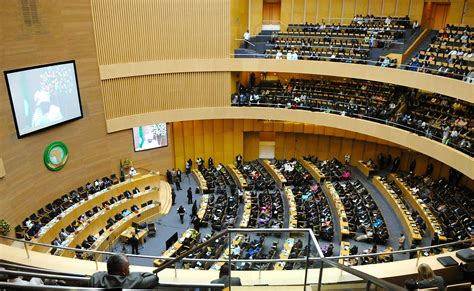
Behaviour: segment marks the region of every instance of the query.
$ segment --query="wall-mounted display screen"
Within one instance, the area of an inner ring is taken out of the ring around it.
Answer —
[[[166,123],[160,123],[156,124],[137,127],[133,127],[133,136],[135,151],[140,151],[152,149],[156,148],[165,147],[168,145],[167,127]]]
[[[18,137],[20,138],[31,133],[57,125],[66,122],[81,118],[83,117],[74,60],[63,62],[13,70],[4,72],[13,112]]]

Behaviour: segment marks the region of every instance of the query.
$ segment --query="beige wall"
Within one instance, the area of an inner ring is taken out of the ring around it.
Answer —
[[[356,13],[364,15],[371,14],[377,16],[402,16],[409,15],[411,20],[417,20],[421,23],[423,12],[424,0],[281,0],[281,29],[286,30],[288,24],[293,23],[302,23],[306,22],[313,23],[325,21],[327,23],[349,23]],[[474,25],[474,0],[448,0],[443,2],[451,2],[447,23],[454,24]],[[262,0],[253,0],[252,7],[250,12],[252,21],[252,34],[257,34],[261,31],[262,17]],[[463,13],[465,1],[467,2],[464,17]],[[238,2],[241,0],[232,0]]]
[[[402,16],[409,15],[411,19],[421,21],[424,0],[327,0],[281,0],[281,29],[286,30],[287,25],[293,23],[302,23],[306,22],[313,23],[319,22],[334,23],[349,23],[356,14],[373,14],[377,16],[383,15],[384,16]],[[263,0],[256,0],[252,5],[251,15],[252,23],[252,33],[256,34],[261,31],[262,17],[261,4]]]
[[[228,57],[230,50],[230,0],[209,0],[205,2],[190,0],[169,0],[165,1],[145,0],[92,0],[94,30],[97,46],[99,64],[123,63],[167,59],[204,58],[218,58]]]
[[[83,185],[90,180],[119,172],[119,160],[127,157],[132,159],[137,167],[162,170],[172,166],[172,145],[162,149],[138,153],[134,153],[131,131],[127,130],[107,135],[94,39],[90,0],[58,1],[40,0],[38,4],[39,24],[32,27],[24,24],[20,1],[3,1],[0,11],[0,71],[72,59],[76,61],[78,78],[84,114],[84,118],[22,139],[17,139],[12,113],[5,82],[0,81],[0,156],[5,163],[6,176],[0,180],[0,218],[6,219],[14,227],[22,220],[52,200],[76,187]],[[57,140],[65,142],[69,149],[69,161],[63,169],[57,172],[50,172],[43,164],[43,151],[49,143]]]

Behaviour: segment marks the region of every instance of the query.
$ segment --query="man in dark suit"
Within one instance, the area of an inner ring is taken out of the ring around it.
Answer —
[[[180,169],[178,168],[176,172],[176,177],[180,180],[178,181],[182,182],[182,173]]]
[[[130,237],[129,242],[132,248],[132,254],[139,254],[138,252],[138,248],[139,242],[138,237],[135,231],[133,231],[132,234],[131,239]]]
[[[192,200],[193,196],[192,195],[192,189],[190,186],[187,191],[188,204],[192,204],[193,203]]]
[[[229,287],[229,275],[230,273],[229,266],[226,262],[226,264],[222,265],[220,269],[219,275],[219,279],[218,279],[211,281],[211,283],[218,284],[224,284],[226,288]],[[231,286],[242,286],[241,281],[239,277],[230,277],[230,282]]]

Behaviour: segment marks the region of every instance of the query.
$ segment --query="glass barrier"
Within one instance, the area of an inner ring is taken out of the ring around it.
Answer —
[[[250,286],[281,285],[289,285],[310,286],[318,290],[349,286],[353,289],[360,289],[372,290],[385,289],[396,290],[402,287],[374,277],[361,271],[350,267],[351,260],[367,257],[376,258],[380,256],[390,256],[415,252],[417,256],[423,255],[424,251],[449,247],[455,249],[470,247],[474,241],[472,239],[404,250],[345,256],[337,256],[325,257],[321,248],[312,230],[308,229],[299,229],[277,228],[275,229],[227,229],[213,236],[175,257],[123,254],[129,257],[135,257],[148,259],[152,262],[160,261],[159,267],[153,272],[158,273],[166,269],[174,268],[175,277],[179,279],[177,269],[213,270],[218,271],[226,264],[230,267],[230,276],[245,277],[247,282],[256,282]],[[30,259],[29,245],[53,246],[45,244],[31,242],[4,236],[0,236],[4,239],[23,243],[26,257]],[[216,241],[221,248],[219,259],[211,259],[207,258],[208,247]],[[56,248],[83,252],[88,253],[95,258],[99,255],[111,255],[116,253],[54,246]],[[57,276],[86,276],[72,273],[59,272],[46,270],[44,274],[47,278],[52,271]],[[25,272],[43,272],[44,269],[26,266]],[[245,246],[247,257],[240,257],[240,248]],[[160,284],[172,286],[178,282],[164,282],[160,280]],[[283,244],[279,249],[275,246],[279,244]],[[99,269],[97,259],[95,269]],[[196,284],[202,286],[206,284]]]

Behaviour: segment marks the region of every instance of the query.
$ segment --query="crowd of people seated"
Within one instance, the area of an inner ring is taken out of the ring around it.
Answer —
[[[320,77],[316,79],[291,79],[285,82],[275,81],[263,81],[257,85],[255,81],[250,83],[247,87],[240,85],[237,93],[232,95],[232,104],[236,106],[275,106],[281,108],[311,110],[369,119],[376,122],[393,125],[442,142],[470,155],[474,155],[471,146],[474,141],[473,126],[474,107],[470,103],[437,94],[422,93],[415,89],[409,89],[405,87],[360,80],[330,79]]]
[[[270,227],[278,228],[283,227],[284,208],[281,194],[279,189],[275,189],[275,181],[259,161],[251,161],[253,162],[242,164],[239,168],[240,172],[246,177],[249,191],[256,194],[251,194],[251,197],[256,197],[257,203],[252,203],[249,225],[254,225],[257,227],[272,228]]]
[[[341,181],[333,183],[345,208],[350,230],[355,232],[357,235],[354,240],[361,241],[372,242],[375,244],[386,244],[389,237],[388,231],[382,214],[374,200],[363,184],[358,180],[352,179],[348,181]]]
[[[332,241],[334,236],[334,228],[332,215],[329,206],[327,198],[322,191],[320,186],[302,165],[294,159],[288,160],[276,161],[275,163],[287,180],[287,185],[293,186],[293,191],[297,208],[297,218],[298,228],[311,228],[316,237],[328,241]]]
[[[326,60],[353,63],[365,63],[369,56],[369,52],[371,48],[390,48],[392,43],[402,38],[411,26],[409,18],[376,17],[372,15],[362,16],[356,15],[350,24],[326,24],[325,22],[319,23],[292,24],[288,25],[286,32],[273,33],[269,42],[266,47],[265,56],[268,58],[295,60],[301,59],[310,60]]]
[[[229,227],[233,227],[236,222],[239,209],[239,195],[236,188],[236,184],[232,177],[225,167],[220,164],[215,167],[212,158],[209,158],[208,163],[209,168],[207,168],[199,161],[204,161],[202,158],[197,162],[199,170],[206,181],[209,193],[210,192],[206,210],[199,224],[205,226],[210,225],[213,231],[221,231],[221,230]],[[196,215],[195,210],[192,215]]]
[[[405,209],[407,214],[407,216],[411,217],[410,221],[411,221],[415,224],[414,229],[419,232],[422,237],[423,237],[425,232],[426,232],[427,227],[425,222],[420,215],[406,200],[401,189],[398,187],[394,181],[390,181],[386,176],[382,176],[381,175],[380,180],[388,184],[387,185],[386,187],[388,191],[394,191],[398,198],[402,201],[403,205],[403,209]]]
[[[424,72],[462,80],[472,83],[474,80],[474,57],[472,50],[474,39],[474,30],[468,26],[462,27],[448,24],[445,28],[440,30],[436,36],[432,38],[431,43],[427,49],[421,51],[411,60],[407,69],[414,71]]]
[[[431,178],[429,171],[422,176],[416,176],[411,173],[400,173],[409,186],[416,190],[423,203],[428,206],[431,212],[441,224],[442,231],[441,234],[445,236],[450,241],[458,241],[470,238],[474,235],[474,221],[472,218],[472,210],[474,207],[473,192],[465,187],[459,186],[459,175],[452,171],[448,180],[442,178],[435,181]],[[432,246],[440,243],[438,235],[434,234],[432,240]]]
[[[419,94],[417,97],[407,98],[406,103],[407,108],[406,113],[395,115],[394,120],[398,123],[418,130],[425,133],[426,137],[434,138],[445,144],[452,145],[456,147],[460,150],[468,153],[472,150],[471,146],[474,141],[474,134],[473,130],[474,124],[474,108],[469,103],[437,94]]]
[[[89,196],[106,189],[110,187],[114,184],[118,184],[120,182],[114,173],[111,177],[104,177],[101,179],[96,179],[93,183],[89,182],[84,186],[72,190],[69,194],[65,194],[55,200],[23,220],[22,224],[15,227],[16,237],[29,240],[33,237],[39,236],[42,228],[44,226],[57,217],[66,210],[82,200],[88,200]]]

